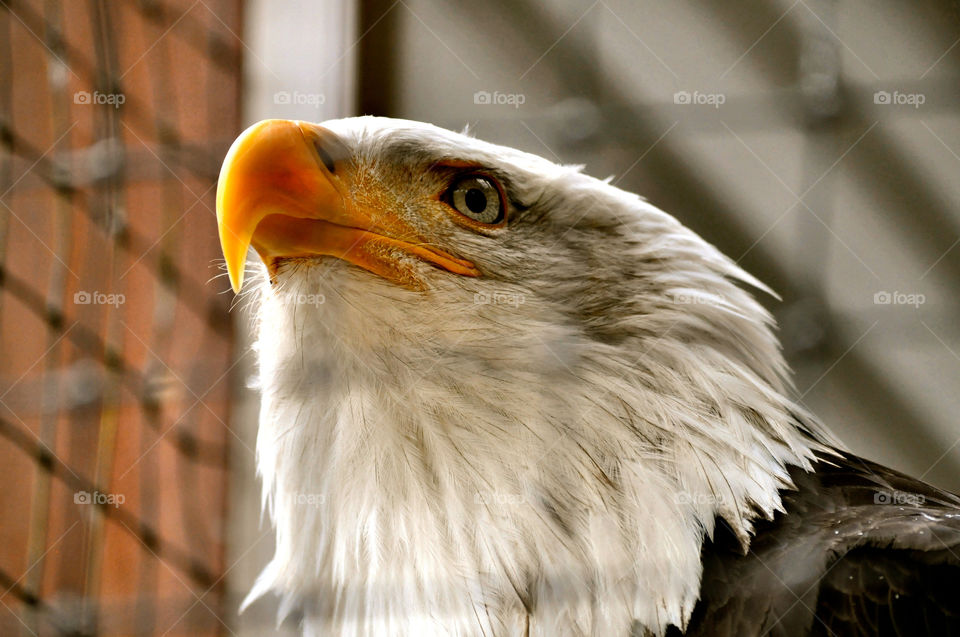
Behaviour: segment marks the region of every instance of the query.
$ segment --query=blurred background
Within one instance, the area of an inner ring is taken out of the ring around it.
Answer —
[[[238,604],[273,551],[269,525],[261,523],[253,453],[258,399],[245,388],[253,371],[244,311],[234,310],[218,247],[213,199],[219,165],[232,139],[248,124],[266,117],[324,119],[366,113],[429,121],[571,164],[637,193],[675,215],[776,290],[783,300],[763,299],[780,323],[784,349],[796,373],[797,394],[853,451],[949,489],[960,489],[960,5],[950,0],[771,0],[718,3],[707,0],[501,0],[444,2],[440,0],[0,0],[0,484],[0,635],[259,635],[291,633],[296,618],[275,629],[275,602],[265,599],[238,616]]]

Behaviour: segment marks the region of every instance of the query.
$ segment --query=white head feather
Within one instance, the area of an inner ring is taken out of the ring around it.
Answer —
[[[787,395],[785,368],[768,313],[737,284],[765,287],[673,218],[631,193],[539,157],[421,123],[368,117],[325,122],[353,151],[354,196],[373,189],[389,192],[397,213],[415,225],[418,201],[443,186],[434,168],[439,160],[467,160],[484,166],[503,183],[515,208],[504,231],[483,235],[455,226],[418,228],[444,249],[474,261],[483,277],[462,277],[415,261],[426,289],[414,292],[335,258],[288,261],[272,287],[263,274],[254,278],[262,404],[257,450],[266,506],[277,531],[277,552],[250,599],[272,589],[304,611],[306,633],[338,636],[453,635],[626,635],[636,623],[659,635],[671,624],[684,627],[697,599],[701,573],[700,549],[719,516],[747,543],[753,519],[778,511],[789,464],[806,467],[829,438]]]

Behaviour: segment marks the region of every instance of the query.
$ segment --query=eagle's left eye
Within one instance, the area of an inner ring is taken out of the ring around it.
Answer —
[[[486,224],[496,224],[503,220],[505,212],[505,208],[501,191],[492,179],[481,175],[472,175],[458,178],[451,186],[447,193],[448,203],[460,213],[472,220]]]

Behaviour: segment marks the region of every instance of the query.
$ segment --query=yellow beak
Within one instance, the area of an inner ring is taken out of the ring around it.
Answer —
[[[264,120],[250,127],[237,138],[228,152],[220,172],[217,194],[217,215],[221,245],[233,290],[238,293],[243,283],[245,258],[248,247],[252,244],[273,275],[278,260],[283,258],[325,255],[341,258],[402,285],[417,287],[413,269],[399,258],[405,253],[420,258],[448,271],[467,276],[479,276],[473,264],[432,247],[421,246],[413,229],[388,210],[374,210],[354,205],[341,178],[350,170],[350,153],[341,140],[329,130],[309,123],[284,120]]]

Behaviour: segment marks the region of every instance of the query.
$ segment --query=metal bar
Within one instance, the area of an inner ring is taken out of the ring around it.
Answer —
[[[42,586],[52,504],[51,500],[52,482],[49,472],[37,465],[30,502],[27,560],[31,567],[21,583],[27,591],[38,594]],[[59,3],[49,0],[45,4],[44,39],[50,49],[46,58],[48,85],[51,97],[52,132],[55,139],[67,134],[71,126],[68,115],[66,86],[49,68],[58,63],[54,56],[63,54],[58,49],[62,7]],[[61,330],[47,324],[47,355],[44,360],[40,381],[44,392],[42,400],[46,403],[60,391],[59,375],[55,372],[60,364]],[[70,200],[58,197],[54,204],[58,230],[53,248],[57,254],[68,254],[72,247],[70,242],[72,214]],[[51,264],[47,296],[48,305],[63,303],[67,288],[67,267],[55,259]],[[54,449],[57,445],[57,423],[59,415],[54,410],[40,414],[40,440],[47,448]],[[39,633],[39,618],[34,612],[26,613],[22,635]]]
[[[399,40],[399,11],[403,11],[402,4],[391,0],[359,0],[359,30],[361,35],[358,48],[358,62],[357,102],[359,114],[364,114],[388,116],[395,113],[398,94],[396,83],[399,78],[396,62]]]

